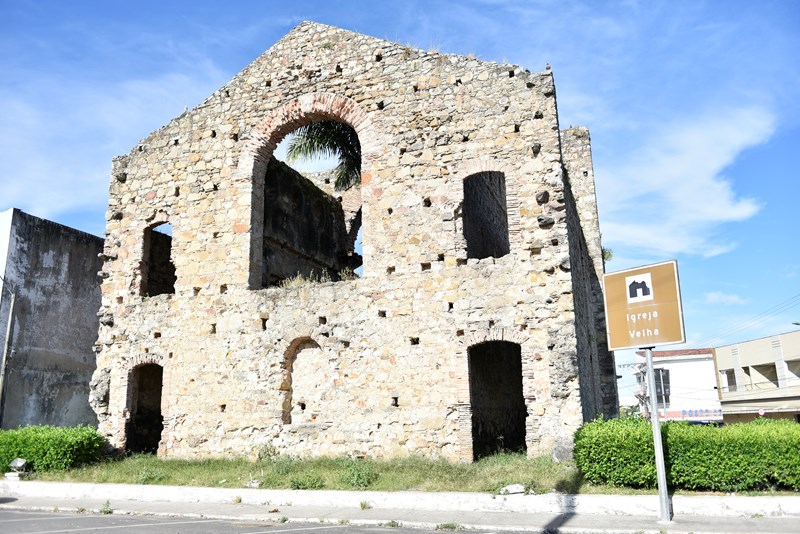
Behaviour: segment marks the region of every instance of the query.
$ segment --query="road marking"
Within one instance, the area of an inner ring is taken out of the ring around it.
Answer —
[[[50,519],[62,519],[66,517],[72,517],[68,515],[57,516],[45,515],[40,517],[35,518],[15,519],[3,519],[2,522],[4,524],[15,522],[44,521]]]
[[[247,533],[248,534],[275,534],[289,532],[303,532],[315,530],[319,530],[340,528],[344,528],[345,525],[332,525],[328,526],[305,528],[301,527],[279,530],[275,530],[271,529],[266,531]]]
[[[187,524],[197,524],[215,522],[224,522],[221,520],[211,519],[209,520],[179,521],[172,522],[152,523],[134,523],[125,525],[105,526],[99,526],[85,527],[67,530],[65,529],[42,531],[33,532],[27,534],[52,534],[74,532],[84,532],[90,530],[107,530],[129,528],[155,526],[161,526]],[[86,516],[98,518],[98,516]]]

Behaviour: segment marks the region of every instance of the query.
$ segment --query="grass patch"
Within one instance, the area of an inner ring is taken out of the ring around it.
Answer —
[[[241,488],[256,480],[260,488],[283,489],[322,489],[394,491],[412,490],[427,491],[456,491],[497,493],[503,486],[520,483],[536,493],[555,491],[572,493],[584,490],[586,486],[572,462],[556,463],[547,457],[529,458],[522,454],[499,454],[470,464],[418,457],[378,461],[370,459],[330,458],[297,459],[269,454],[261,455],[261,459],[255,462],[245,459],[216,459],[194,460],[159,459],[151,455],[137,454],[123,459],[111,460],[64,471],[35,474],[35,478],[42,480],[78,482],[148,484]]]

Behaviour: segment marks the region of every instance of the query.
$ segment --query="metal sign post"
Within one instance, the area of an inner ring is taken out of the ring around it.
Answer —
[[[660,430],[660,426],[658,406],[658,396],[657,396],[652,354],[652,347],[648,347],[644,349],[646,356],[647,373],[650,407],[657,475],[657,482],[659,497],[661,517],[660,523],[670,523],[672,516],[671,504],[669,499],[663,450],[662,438]]]

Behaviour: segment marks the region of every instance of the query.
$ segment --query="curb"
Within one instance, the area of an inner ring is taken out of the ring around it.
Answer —
[[[0,480],[0,494],[11,497],[43,497],[63,499],[93,499],[122,501],[261,505],[266,506],[313,506],[358,509],[365,500],[373,508],[425,511],[503,512],[637,516],[658,516],[660,512],[658,495],[567,495],[554,493],[538,495],[496,495],[476,493],[432,492],[392,492],[324,490],[285,490],[220,488],[144,485],[75,483]],[[672,496],[673,514],[721,517],[800,517],[800,496],[744,496],[732,494],[724,495]]]

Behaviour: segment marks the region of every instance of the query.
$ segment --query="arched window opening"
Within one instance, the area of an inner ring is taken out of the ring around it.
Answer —
[[[343,122],[332,120],[309,122],[292,132],[280,143],[268,163],[264,177],[262,287],[281,285],[299,285],[306,282],[323,281],[334,281],[353,278],[361,265],[359,233],[361,222],[360,174],[361,154],[360,144],[355,130]]]
[[[467,245],[467,257],[481,259],[491,257],[502,257],[510,252],[506,195],[505,175],[500,172],[481,172],[467,177],[463,182],[464,199],[463,204],[463,227],[464,235]]]
[[[473,460],[504,451],[524,451],[526,447],[526,425],[527,411],[523,395],[522,382],[521,349],[519,344],[506,341],[489,341],[468,348],[469,383],[472,420]]]
[[[326,381],[320,379],[320,367],[323,363],[323,355],[320,346],[310,338],[306,338],[295,341],[287,352],[284,362],[283,379],[280,388],[282,392],[282,424],[312,423],[316,422],[323,407],[325,385]]]
[[[147,364],[136,367],[130,374],[128,392],[128,402],[130,413],[130,418],[126,425],[126,447],[129,452],[157,453],[163,430],[163,418],[161,410],[161,402],[163,383],[163,368],[156,364]]]
[[[168,223],[162,223],[145,230],[140,292],[141,296],[152,296],[175,293],[176,271],[171,258],[172,242],[172,226]]]

